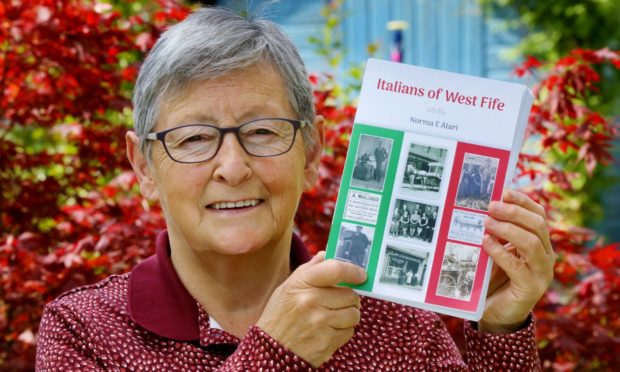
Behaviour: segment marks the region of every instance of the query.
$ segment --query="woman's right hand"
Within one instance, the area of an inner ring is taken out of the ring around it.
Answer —
[[[324,252],[319,252],[312,260],[296,269],[274,292],[267,303],[257,325],[270,336],[316,368],[329,359],[336,350],[350,340],[354,333],[354,327],[360,322],[360,298],[351,288],[335,286],[340,283],[362,284],[368,276],[363,269],[353,264],[335,260],[324,260]]]

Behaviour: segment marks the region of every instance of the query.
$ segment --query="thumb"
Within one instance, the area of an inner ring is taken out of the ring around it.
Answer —
[[[309,267],[314,266],[324,261],[325,259],[325,251],[318,251],[317,254],[312,257],[310,261],[306,262],[303,266],[305,266]]]
[[[308,261],[305,263],[301,265],[296,269],[293,271],[296,272],[303,271],[320,263],[324,261],[325,261],[325,251],[319,251]]]
[[[367,274],[365,270],[354,264],[333,259],[315,263],[311,266],[307,266],[304,270],[300,271],[299,278],[310,287],[328,287],[337,285],[340,283],[361,284],[367,280]]]

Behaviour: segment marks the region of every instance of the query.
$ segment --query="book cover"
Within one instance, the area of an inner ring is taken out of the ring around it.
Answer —
[[[503,189],[510,183],[524,135],[527,119],[533,98],[527,86],[374,59],[368,59],[326,252],[326,258],[351,262],[367,270],[368,280],[363,284],[351,287],[362,294],[472,320],[479,320],[482,315],[491,269],[491,260],[481,246],[484,229],[483,223],[490,200],[500,200]]]

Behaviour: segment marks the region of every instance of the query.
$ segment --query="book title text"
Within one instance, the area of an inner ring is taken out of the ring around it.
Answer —
[[[426,89],[423,87],[418,87],[402,83],[401,81],[389,81],[379,78],[377,84],[377,90],[386,91],[415,96],[420,97],[426,97],[430,99],[437,100],[443,99],[445,101],[462,105],[478,107],[491,110],[504,111],[506,104],[497,97],[487,96],[467,95],[457,91],[453,91],[441,88],[431,89]]]

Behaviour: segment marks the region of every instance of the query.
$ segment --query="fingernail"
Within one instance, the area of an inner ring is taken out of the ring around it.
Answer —
[[[359,273],[359,275],[360,281],[365,282],[367,279],[367,272],[363,269],[360,268]]]
[[[492,217],[488,216],[487,216],[484,221],[484,225],[487,227],[492,227],[494,225],[495,221]]]
[[[490,240],[490,238],[489,234],[484,234],[482,238],[482,243],[485,244]]]

